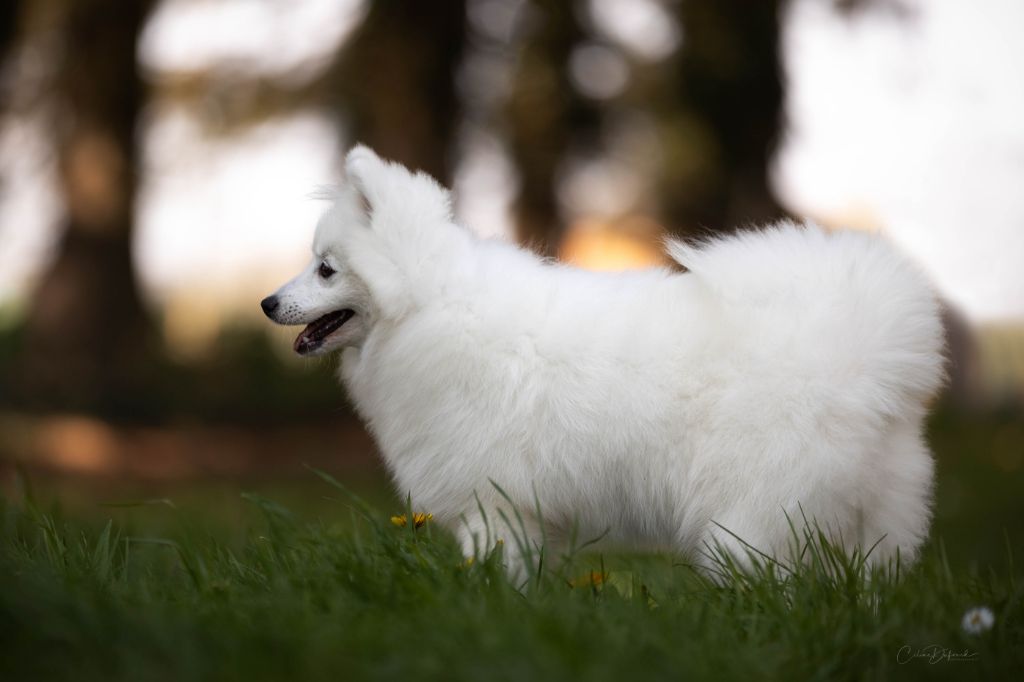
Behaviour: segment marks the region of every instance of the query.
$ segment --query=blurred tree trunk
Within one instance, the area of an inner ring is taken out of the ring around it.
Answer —
[[[333,93],[332,109],[346,112],[349,138],[369,145],[382,156],[426,172],[445,183],[450,183],[454,169],[452,154],[459,121],[460,104],[456,89],[456,74],[462,58],[466,40],[466,13],[464,0],[444,0],[440,2],[425,2],[418,0],[373,0],[366,20],[341,53],[335,75],[338,86]]]
[[[146,373],[155,335],[140,299],[132,267],[133,216],[137,169],[136,124],[145,93],[136,65],[136,44],[151,2],[141,0],[68,0],[63,4],[61,47],[53,87],[54,142],[66,212],[55,260],[41,278],[30,305],[24,347],[23,380],[35,402],[50,405],[131,410],[132,395],[138,395],[141,373]]]
[[[0,6],[0,67],[4,64],[9,52],[18,38],[18,26],[21,15],[22,0],[5,0]],[[0,112],[2,112],[5,103],[0,101]]]
[[[585,36],[573,3],[560,0],[534,0],[529,6],[532,11],[531,28],[520,55],[506,112],[505,124],[511,153],[520,175],[520,191],[513,207],[518,241],[545,256],[554,256],[562,239],[564,228],[559,210],[556,184],[558,168],[577,138],[596,137],[600,115],[594,105],[583,100],[569,81],[567,67],[571,53]],[[596,145],[598,140],[592,139],[590,146]]]
[[[783,86],[779,50],[781,0],[767,0],[763,2],[682,0],[678,6],[678,15],[685,36],[673,93],[661,115],[665,131],[666,173],[660,193],[669,225],[678,231],[733,229],[747,223],[763,222],[786,215],[770,191],[768,175],[769,163],[782,122]]]

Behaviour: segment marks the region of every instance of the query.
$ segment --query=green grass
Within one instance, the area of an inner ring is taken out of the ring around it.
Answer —
[[[160,500],[132,509],[119,524],[64,520],[39,510],[31,499],[3,505],[0,544],[0,679],[168,679],[434,679],[457,680],[672,679],[727,680],[940,678],[949,679],[1011,679],[1024,670],[1024,582],[1009,557],[999,572],[952,568],[939,542],[931,544],[921,562],[909,571],[870,574],[857,557],[846,558],[811,533],[801,538],[809,560],[795,569],[762,563],[747,575],[722,562],[725,579],[711,580],[671,556],[574,554],[561,564],[552,557],[520,587],[512,586],[502,573],[500,551],[467,566],[450,536],[432,526],[397,528],[388,515],[331,486],[326,476],[322,494],[337,496],[336,513],[327,521],[299,517],[273,501],[250,494],[248,530],[215,533],[184,511]],[[987,605],[995,614],[994,628],[977,636],[962,631],[961,621],[966,608]],[[967,661],[914,659],[900,664],[901,648],[927,652],[930,645],[973,656]],[[146,534],[154,526],[165,530],[159,537]]]

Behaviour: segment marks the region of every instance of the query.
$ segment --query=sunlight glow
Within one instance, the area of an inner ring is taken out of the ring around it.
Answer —
[[[155,72],[176,72],[199,71],[215,68],[232,69],[269,76],[287,75],[295,77],[315,71],[332,57],[337,47],[361,21],[367,11],[366,0],[305,0],[301,2],[286,0],[163,0],[148,23],[140,42],[139,57],[144,66]]]
[[[45,121],[42,117],[8,117],[0,128],[0,247],[0,305],[15,301],[29,293],[41,264],[47,260],[55,244],[57,223],[62,218],[56,165],[48,151]]]
[[[667,265],[669,261],[660,245],[660,239],[663,234],[662,228],[648,219],[635,217],[618,224],[592,219],[579,220],[572,224],[559,250],[559,260],[587,269],[599,271],[618,271],[639,269]]]
[[[630,78],[629,66],[625,60],[617,51],[598,44],[585,44],[575,48],[570,55],[569,64],[569,74],[574,87],[585,96],[595,99],[611,99],[622,93],[628,85]]]
[[[517,191],[518,181],[515,170],[507,152],[497,138],[481,131],[466,131],[463,135],[463,152],[456,173],[454,185],[454,207],[457,221],[484,237],[512,241],[514,237],[514,227],[510,207]]]
[[[682,42],[682,33],[679,26],[661,1],[655,0],[591,0],[588,4],[589,14],[598,32],[622,46],[641,59],[655,61],[666,58],[679,48]]]
[[[146,135],[144,183],[141,189],[136,256],[148,290],[161,301],[178,291],[198,285],[208,296],[232,302],[242,293],[249,300],[255,293],[250,287],[274,288],[298,271],[307,258],[313,230],[325,206],[309,197],[317,186],[339,176],[337,164],[338,134],[332,121],[313,114],[291,116],[260,125],[232,138],[204,138],[197,122],[184,111],[173,110],[155,118]],[[255,298],[249,307],[258,312]]]

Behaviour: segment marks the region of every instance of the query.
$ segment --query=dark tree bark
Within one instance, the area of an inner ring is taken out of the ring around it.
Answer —
[[[673,94],[662,114],[668,134],[665,146],[668,163],[661,194],[668,224],[680,232],[732,229],[748,223],[763,222],[785,215],[769,188],[768,167],[782,121],[783,85],[779,54],[780,0],[751,3],[743,0],[721,0],[717,2],[681,0],[678,12],[685,36]]]
[[[663,138],[664,171],[657,188],[664,222],[671,231],[685,234],[713,229],[730,229],[752,222],[761,222],[785,215],[768,186],[768,165],[781,122],[783,92],[778,49],[780,0],[752,3],[736,0],[712,3],[695,0],[681,0],[676,11],[685,36],[681,52],[664,65],[647,71],[641,77],[639,106],[652,109],[659,120]],[[558,167],[573,147],[598,148],[603,106],[581,97],[567,80],[567,63],[572,50],[587,36],[571,3],[548,0],[535,0],[531,5],[534,31],[526,38],[507,111],[507,136],[522,179],[515,209],[519,240],[551,256],[563,236],[555,184]]]
[[[5,61],[11,48],[14,44],[18,35],[18,26],[22,8],[22,0],[5,0],[0,6],[0,66]],[[0,100],[0,113],[5,108],[4,103]]]
[[[131,250],[137,162],[136,123],[145,92],[136,65],[136,43],[151,3],[140,0],[73,0],[63,6],[61,49],[54,85],[54,137],[66,214],[55,260],[41,278],[30,305],[25,340],[22,382],[35,402],[59,406],[130,409],[154,345],[153,329],[140,300],[133,271]]]
[[[445,183],[452,179],[454,139],[458,128],[460,107],[455,84],[456,72],[462,59],[466,37],[465,3],[461,0],[443,0],[439,2],[423,2],[416,0],[375,0],[364,23],[341,54],[333,78],[338,86],[330,103],[333,110],[343,112],[351,137],[372,147],[382,156],[426,172]]]
[[[574,3],[561,0],[535,0],[531,4],[531,22],[516,70],[510,99],[506,107],[505,126],[513,158],[520,175],[520,191],[513,208],[518,241],[545,256],[554,256],[563,236],[564,228],[559,211],[556,184],[558,167],[575,143],[583,141],[592,146],[596,144],[600,118],[597,106],[583,100],[569,81],[567,65],[572,51],[585,36],[575,13]]]

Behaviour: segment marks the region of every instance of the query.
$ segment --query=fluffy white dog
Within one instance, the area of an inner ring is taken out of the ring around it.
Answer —
[[[452,220],[448,193],[432,179],[381,159],[359,146],[346,159],[347,183],[317,227],[310,266],[261,304],[269,317],[280,324],[308,324],[295,341],[295,351],[309,356],[343,349],[340,376],[375,438],[401,493],[455,532],[468,556],[486,549],[499,539],[525,530],[525,544],[505,543],[512,570],[521,569],[543,537],[554,547],[576,529],[581,537],[602,535],[630,546],[665,548],[688,554],[699,563],[703,548],[720,545],[744,562],[749,546],[772,556],[785,556],[792,545],[791,523],[815,522],[846,547],[872,548],[871,561],[914,557],[928,531],[934,462],[921,434],[927,403],[942,383],[942,330],[936,301],[925,279],[883,240],[862,233],[835,233],[784,223],[694,247],[671,241],[668,253],[689,272],[661,269],[602,275],[548,262],[513,245],[478,238]]]

